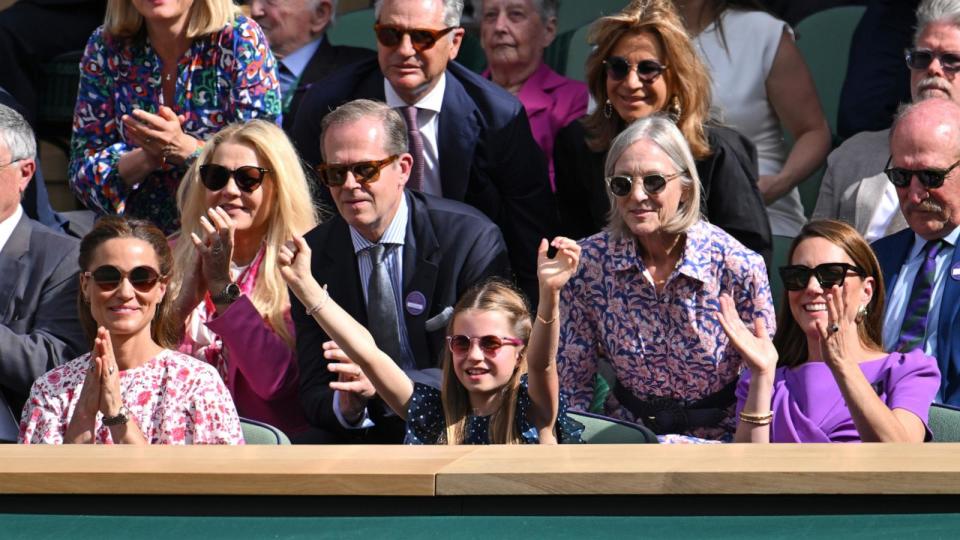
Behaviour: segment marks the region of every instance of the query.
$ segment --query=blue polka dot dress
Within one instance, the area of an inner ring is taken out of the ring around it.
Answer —
[[[405,443],[410,444],[438,444],[446,429],[440,390],[421,383],[415,383],[414,390],[408,409]],[[520,431],[521,441],[526,444],[539,444],[537,428],[529,421],[527,412],[531,406],[526,373],[521,378],[517,401],[515,424]],[[557,438],[560,443],[580,443],[584,426],[567,416],[565,399],[561,396],[556,426]],[[489,444],[489,428],[490,416],[471,416],[467,420],[464,440],[464,444],[482,445]]]

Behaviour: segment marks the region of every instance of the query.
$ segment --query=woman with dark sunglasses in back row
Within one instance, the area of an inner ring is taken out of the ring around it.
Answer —
[[[187,321],[181,350],[213,365],[219,371],[233,397],[240,415],[276,426],[294,439],[309,429],[298,395],[299,371],[295,356],[294,334],[287,288],[276,264],[278,248],[297,235],[301,235],[315,226],[317,220],[308,184],[296,152],[281,129],[269,121],[257,120],[229,126],[211,138],[185,176],[177,195],[183,229],[174,249],[177,270],[172,285],[177,295],[175,306],[181,321]]]
[[[757,159],[753,144],[734,130],[708,123],[711,99],[709,76],[670,0],[634,0],[621,12],[599,18],[591,28],[588,40],[595,48],[586,62],[586,77],[590,92],[598,106],[594,112],[559,131],[554,148],[556,193],[563,234],[573,238],[581,238],[600,231],[606,223],[610,209],[603,178],[603,164],[613,138],[633,122],[657,113],[669,114],[683,134],[694,156],[703,194],[702,206],[705,217],[745,245],[770,260],[772,242],[770,225],[757,184]]]
[[[747,369],[743,371],[737,389],[739,423],[734,440],[741,442],[920,442],[932,438],[927,425],[929,407],[939,389],[940,375],[936,359],[924,354],[922,348],[887,354],[882,348],[882,328],[884,305],[884,282],[874,252],[854,228],[840,221],[814,220],[803,227],[790,248],[788,265],[780,269],[786,297],[775,337],[771,341],[762,319],[744,324],[730,297],[722,296],[720,322],[733,344],[742,352]],[[923,330],[923,318],[918,318],[916,328]]]
[[[173,312],[168,284],[174,263],[164,234],[149,222],[104,216],[81,242],[79,258],[80,274],[78,313],[92,346],[93,351],[56,368],[35,381],[21,419],[19,439],[20,443],[209,444],[243,444],[242,432],[234,403],[217,372],[209,365],[171,349],[178,344],[182,320]]]

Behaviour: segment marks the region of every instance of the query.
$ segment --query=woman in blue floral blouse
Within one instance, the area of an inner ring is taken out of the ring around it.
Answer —
[[[262,117],[279,123],[281,102],[274,58],[260,28],[240,13],[231,0],[109,0],[104,25],[95,31],[88,42],[80,67],[81,77],[74,117],[69,173],[72,189],[97,214],[120,214],[150,219],[168,234],[179,227],[175,201],[176,190],[190,160],[198,154],[204,140],[228,124]]]
[[[671,120],[660,114],[636,120],[614,139],[605,161],[606,184],[611,208],[607,229],[582,241],[581,266],[561,293],[562,325],[558,358],[561,387],[573,409],[588,409],[594,394],[594,378],[601,358],[610,363],[618,380],[604,405],[606,415],[645,424],[659,434],[682,434],[711,439],[729,439],[733,432],[734,389],[743,358],[730,343],[717,319],[720,293],[731,295],[743,320],[763,319],[772,334],[775,323],[766,269],[762,258],[719,228],[704,221],[700,212],[701,189],[695,162],[681,132]]]

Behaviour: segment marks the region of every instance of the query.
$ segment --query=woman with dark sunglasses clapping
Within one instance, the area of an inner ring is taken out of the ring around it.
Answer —
[[[817,220],[804,225],[789,251],[790,265],[780,268],[786,296],[776,335],[771,342],[763,320],[744,319],[754,328],[747,328],[730,297],[721,296],[719,321],[735,346],[742,352],[746,365],[737,388],[739,422],[734,440],[739,442],[920,442],[932,438],[927,425],[929,407],[939,388],[940,375],[936,360],[917,349],[907,353],[885,353],[881,347],[884,304],[884,283],[875,254],[857,231],[845,223],[830,220]]]
[[[181,350],[215,365],[231,392],[241,416],[274,425],[293,438],[309,428],[298,397],[299,372],[294,351],[294,332],[287,289],[276,264],[278,248],[290,239],[311,229],[317,222],[309,187],[298,157],[283,131],[271,122],[256,120],[226,127],[208,142],[194,165],[188,171],[177,194],[183,229],[174,249],[177,270],[173,284],[177,294],[176,309],[187,325]]]
[[[168,284],[173,265],[171,252],[164,234],[149,222],[104,216],[81,242],[79,260],[81,270],[78,313],[92,345],[92,351],[55,369],[35,381],[21,419],[19,441],[25,443],[204,444],[243,444],[243,437],[236,409],[223,382],[211,366],[171,349],[179,343],[180,322],[172,311]]]
[[[595,401],[594,379],[602,360],[609,363],[617,380],[602,406],[605,414],[633,422],[644,423],[667,442],[690,442],[692,438],[728,441],[734,433],[734,388],[743,358],[715,322],[720,293],[735,297],[737,310],[749,319],[760,318],[773,328],[774,316],[766,269],[761,258],[718,227],[703,221],[699,203],[701,186],[692,155],[679,128],[662,114],[636,120],[613,140],[605,164],[607,191],[611,207],[607,229],[582,241],[581,267],[562,292],[562,322],[558,359],[561,387],[570,399],[571,408],[586,409]]]
[[[683,134],[694,156],[703,194],[703,213],[708,220],[769,260],[772,242],[769,222],[757,184],[757,162],[753,144],[734,130],[708,123],[711,97],[709,77],[692,44],[671,0],[634,0],[621,12],[599,18],[592,27],[588,39],[596,47],[585,64],[588,89],[599,107],[589,115],[559,131],[554,148],[556,192],[563,233],[571,238],[581,238],[600,231],[606,223],[610,209],[603,178],[603,165],[612,140],[631,123],[657,113],[669,114]]]

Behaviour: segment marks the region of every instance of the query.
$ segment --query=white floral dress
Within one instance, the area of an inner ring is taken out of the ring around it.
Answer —
[[[221,378],[213,367],[188,355],[169,350],[163,351],[139,367],[120,372],[120,384],[124,404],[150,444],[244,444],[242,432],[235,406]],[[19,442],[27,444],[61,444],[80,395],[89,362],[88,353],[46,373],[35,381],[21,418]],[[95,430],[97,443],[113,444],[109,428],[102,424],[102,415],[98,413]]]

